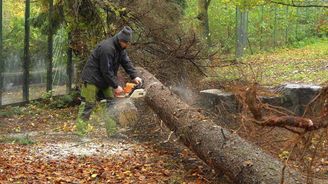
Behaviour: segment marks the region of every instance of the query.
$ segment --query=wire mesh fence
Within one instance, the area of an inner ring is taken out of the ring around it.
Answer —
[[[53,95],[60,95],[65,94],[71,89],[73,73],[72,55],[69,51],[69,38],[65,27],[61,27],[56,33],[51,35],[53,39],[49,41],[49,28],[42,29],[30,25],[39,15],[40,9],[37,1],[21,0],[16,1],[12,0],[4,1],[0,0],[2,13],[1,12],[0,41],[1,56],[0,63],[1,67],[0,88],[0,106],[17,103],[27,102],[31,100],[42,98],[45,94],[50,93]],[[49,71],[49,57],[51,57],[51,70]],[[51,53],[49,56],[49,45],[52,45]],[[47,86],[51,86],[51,91],[48,90]],[[49,73],[51,77],[49,78]]]
[[[297,7],[269,4],[255,7],[249,10],[240,10],[231,6],[218,1],[219,2],[212,2],[209,11],[210,34],[214,48],[219,48],[222,54],[229,53],[236,53],[237,57],[246,54],[252,54],[256,52],[269,50],[309,38],[314,37],[327,36],[327,31],[322,28],[323,24],[327,24],[327,11],[325,8],[315,7]]]
[[[69,47],[69,36],[68,32],[64,26],[55,31],[51,29],[52,14],[50,10],[46,15],[40,16],[40,6],[37,1],[23,0],[0,0],[0,98],[0,106],[10,104],[22,102],[40,98],[51,89],[54,95],[65,94],[71,87],[73,79],[73,67],[72,60],[73,54]],[[208,11],[209,14],[210,32],[213,47],[218,48],[223,53],[235,53],[238,57],[264,50],[268,50],[283,46],[303,39],[328,34],[320,29],[321,24],[327,22],[326,10],[323,8],[311,7],[313,8],[303,8],[278,5],[266,5],[258,6],[249,10],[240,10],[233,6],[217,1],[213,1]],[[196,17],[195,10],[187,10],[185,13],[192,17]],[[49,22],[41,26],[34,26],[30,24],[38,25],[40,21],[43,22]],[[48,8],[52,9],[50,3]]]

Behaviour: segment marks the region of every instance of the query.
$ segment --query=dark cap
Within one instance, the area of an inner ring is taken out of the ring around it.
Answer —
[[[129,26],[125,26],[118,34],[118,39],[121,40],[122,40],[126,42],[130,42],[131,40],[133,31],[132,30]]]

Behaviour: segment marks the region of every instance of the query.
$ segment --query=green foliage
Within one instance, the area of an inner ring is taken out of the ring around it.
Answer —
[[[107,116],[105,119],[105,125],[107,136],[109,137],[113,135],[117,132],[118,127],[117,126],[117,122],[111,117]]]
[[[53,99],[52,100],[53,94],[53,90],[51,90],[42,94],[42,100],[45,101],[52,101]]]
[[[17,115],[22,115],[24,113],[23,108],[16,106],[18,107],[13,107],[9,106],[9,107],[2,109],[0,109],[0,117],[11,117]]]
[[[328,38],[323,38],[319,39],[315,37],[308,37],[310,38],[306,38],[300,41],[294,42],[288,47],[293,48],[300,48],[305,47],[309,45],[316,46],[320,44],[323,44]],[[317,49],[323,49],[324,47],[324,46],[320,48]]]
[[[78,119],[76,125],[76,134],[80,136],[84,136],[91,132],[94,129],[93,126],[86,121],[84,121],[80,119]]]
[[[223,54],[234,53],[236,42],[236,6],[237,6],[248,12],[248,42],[247,55],[262,50],[269,50],[276,47],[281,47],[304,39],[326,35],[328,34],[327,24],[327,11],[323,8],[305,8],[289,7],[281,5],[267,3],[263,0],[252,0],[248,1],[242,0],[219,0],[215,1],[211,1],[208,12],[209,16],[210,33],[213,46]],[[198,8],[197,0],[187,0],[187,7],[185,11],[185,20],[189,25],[198,26],[197,19],[196,20]],[[291,3],[291,1],[285,0],[275,0],[278,2]],[[320,1],[313,1],[312,4],[320,4]],[[294,3],[306,3],[303,1],[294,1]]]
[[[184,9],[187,7],[187,0],[172,0],[175,2],[179,5]]]
[[[57,98],[54,102],[50,104],[50,107],[55,108],[63,108],[67,107],[74,101],[74,97],[71,95],[63,95],[65,96],[61,96]]]
[[[35,142],[33,140],[32,141],[28,135],[24,135],[26,136],[14,137],[0,137],[0,143],[9,143],[13,144],[28,145],[35,144]]]
[[[14,51],[17,52],[22,52],[23,48],[24,32],[24,27],[25,21],[24,23],[25,9],[25,1],[9,0],[5,0],[3,6],[4,16],[4,20],[3,24],[4,26],[3,30],[4,34],[4,45],[5,55]],[[37,28],[31,28],[31,36],[30,40],[33,48],[33,43],[36,42],[41,41],[42,39],[40,30]],[[31,21],[40,12],[40,8],[38,5],[37,1],[34,3],[32,3],[31,10]]]
[[[254,8],[256,6],[261,5],[266,1],[264,0],[222,0],[222,2],[236,7],[236,6],[242,9],[246,9],[245,10]]]
[[[31,25],[39,29],[42,34],[46,35],[48,34],[49,26],[49,20],[48,7],[44,9],[42,10],[44,11],[39,12],[33,17],[31,19]],[[62,24],[65,20],[64,19],[63,4],[61,3],[54,5],[54,14],[52,18],[51,27],[54,33],[56,33],[59,28],[60,30],[60,28]],[[34,5],[42,6],[42,3],[38,2],[40,3],[38,3]]]
[[[60,96],[55,96],[53,95],[53,91],[49,91],[44,93],[43,92],[42,98],[40,102],[35,102],[37,105],[53,109],[57,109],[64,108],[75,105],[77,104],[79,95],[79,92],[75,91],[74,91],[69,94],[64,95]]]

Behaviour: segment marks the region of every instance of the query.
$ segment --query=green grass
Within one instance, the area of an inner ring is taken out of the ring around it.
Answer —
[[[15,144],[24,145],[28,145],[35,144],[35,142],[31,140],[29,136],[25,136],[23,137],[0,137],[0,143],[8,143]]]
[[[33,115],[40,113],[42,110],[43,106],[37,106],[37,104],[33,103],[30,104],[21,106],[8,106],[2,109],[0,109],[0,117],[6,118],[10,118],[19,116],[28,115]]]
[[[287,48],[278,49],[272,52],[261,53],[249,56],[243,59],[243,65],[234,66],[222,68],[218,68],[216,72],[218,76],[217,80],[234,80],[238,79],[240,80],[255,81],[264,85],[277,85],[289,82],[294,83],[321,84],[328,81],[328,41],[327,37],[322,39],[312,39],[309,41],[303,41],[295,44]]]
[[[9,107],[2,109],[0,109],[0,117],[4,117],[8,118],[9,117],[13,117],[15,115],[19,115],[23,114],[23,109],[20,107],[10,107],[9,105]]]

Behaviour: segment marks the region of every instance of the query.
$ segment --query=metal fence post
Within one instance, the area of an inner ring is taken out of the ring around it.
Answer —
[[[48,55],[47,60],[48,58],[47,67],[47,86],[46,88],[47,92],[52,90],[52,82],[53,84],[52,77],[53,59],[53,29],[52,25],[53,9],[53,0],[48,0],[49,4],[48,21],[49,26],[48,29]]]
[[[68,40],[67,57],[67,68],[66,70],[67,74],[67,78],[66,89],[67,93],[70,93],[72,88],[73,72],[73,61],[72,63],[73,52],[71,46],[71,41],[72,37],[71,36],[71,32],[69,32],[68,35]]]
[[[24,49],[24,53],[23,72],[23,101],[29,101],[29,75],[30,57],[30,51],[29,47],[30,43],[30,5],[30,0],[26,0],[25,9],[25,30]]]

